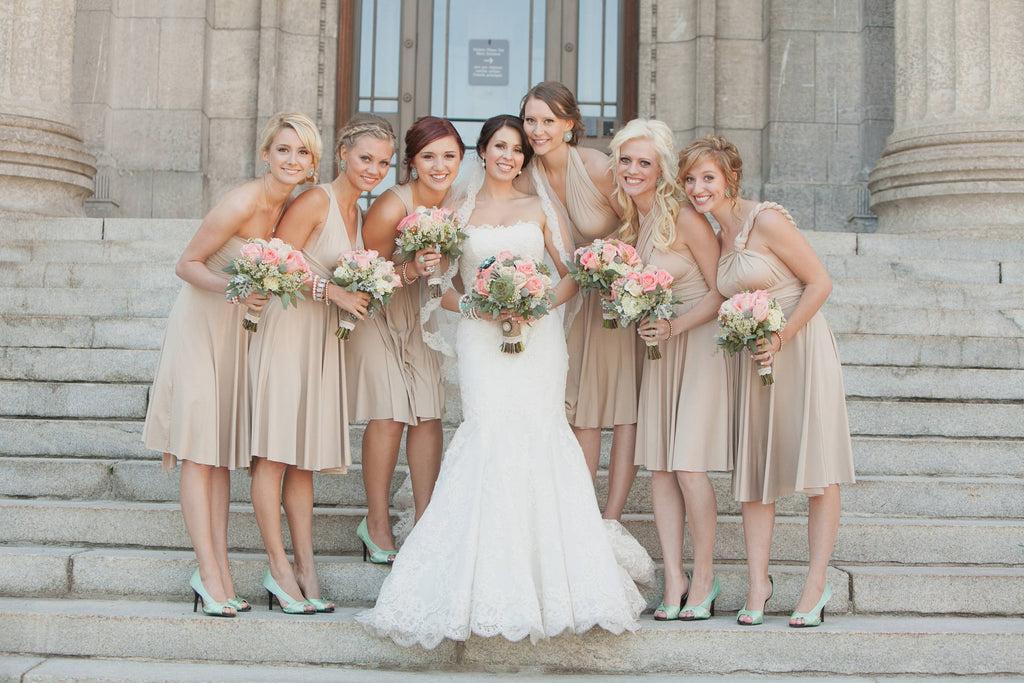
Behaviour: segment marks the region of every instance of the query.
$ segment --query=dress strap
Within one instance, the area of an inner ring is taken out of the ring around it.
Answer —
[[[795,222],[789,212],[779,204],[771,201],[767,201],[759,203],[755,206],[748,216],[741,231],[734,240],[734,249],[738,251],[745,249],[749,236],[754,224],[755,220],[759,214],[766,210],[774,210],[781,214],[795,226]]]

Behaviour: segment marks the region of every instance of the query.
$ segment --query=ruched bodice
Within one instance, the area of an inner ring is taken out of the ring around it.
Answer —
[[[777,299],[784,312],[788,315],[794,309],[804,290],[804,283],[797,278],[783,262],[773,255],[747,249],[747,242],[756,217],[763,211],[768,210],[778,211],[791,220],[789,213],[781,206],[772,202],[763,202],[753,209],[740,232],[734,240],[733,249],[724,253],[719,262],[717,281],[719,291],[726,297],[730,297],[740,292],[764,289]]]
[[[570,145],[565,180],[565,210],[570,222],[569,228],[575,248],[590,243],[595,239],[610,237],[619,229],[620,220],[608,202],[591,180],[578,150]],[[538,164],[542,179],[547,182],[547,173],[541,157],[534,157],[534,163]],[[548,194],[555,202],[559,199],[548,186]]]
[[[240,257],[240,250],[247,240],[236,235],[232,237],[213,254],[207,258],[205,264],[208,270],[219,277],[229,281],[230,275],[224,272],[224,268],[228,266],[233,260]]]
[[[674,309],[678,316],[685,313],[707,294],[710,288],[691,251],[684,245],[681,251],[657,248],[654,244],[653,233],[650,228],[651,216],[642,218],[638,237],[637,250],[644,264],[656,266],[668,272],[674,278],[672,286],[673,295],[681,301]]]

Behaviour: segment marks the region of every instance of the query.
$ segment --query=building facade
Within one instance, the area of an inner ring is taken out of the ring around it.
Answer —
[[[1009,225],[1024,190],[1024,3],[1019,0],[531,0],[513,3],[494,0],[9,0],[0,11],[0,62],[7,77],[0,90],[0,211],[144,218],[199,217],[227,190],[257,172],[256,141],[262,124],[277,110],[303,111],[318,121],[329,150],[337,126],[357,110],[381,113],[401,132],[419,116],[434,114],[454,119],[471,146],[480,121],[495,113],[516,111],[524,90],[540,80],[559,79],[577,92],[589,130],[586,144],[603,147],[617,126],[635,115],[663,119],[675,131],[678,147],[709,133],[723,134],[738,145],[745,160],[744,194],[786,204],[804,228],[834,231],[919,230],[970,220]],[[325,154],[325,177],[331,176],[330,154]]]

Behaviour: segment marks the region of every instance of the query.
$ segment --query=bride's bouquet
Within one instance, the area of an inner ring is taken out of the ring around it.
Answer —
[[[552,284],[548,267],[527,258],[516,256],[508,251],[502,251],[497,256],[486,259],[478,268],[475,281],[469,294],[470,304],[476,312],[489,314],[493,320],[504,314],[511,314],[517,317],[539,318],[547,314],[553,305]],[[524,350],[521,327],[517,320],[502,321],[503,342],[500,350],[507,353],[518,353]]]
[[[344,252],[340,255],[330,282],[352,292],[360,291],[368,293],[371,297],[368,307],[370,317],[378,310],[382,310],[389,302],[396,289],[401,286],[401,281],[395,270],[392,262],[382,257],[374,250],[354,250]],[[348,339],[357,319],[348,312],[342,316],[336,335],[340,340]]]
[[[644,267],[634,247],[618,239],[596,239],[589,245],[578,248],[574,253],[573,263],[568,266],[570,275],[579,285],[581,292],[594,290],[599,291],[605,302],[610,297],[612,282],[633,272],[638,272]],[[610,329],[618,328],[617,314],[606,305],[602,305],[603,327]]]
[[[439,254],[453,258],[461,255],[460,242],[468,236],[459,229],[451,210],[444,208],[430,208],[418,207],[416,211],[405,217],[398,225],[399,234],[395,241],[403,256],[408,259],[417,252],[426,248],[435,249]],[[429,293],[433,299],[441,296],[442,277],[440,273],[431,273],[428,279]]]
[[[671,288],[673,278],[667,271],[652,266],[648,266],[641,271],[629,273],[613,282],[608,306],[617,316],[620,324],[624,326],[646,319],[652,321],[677,317],[672,307],[680,301],[673,296]],[[663,358],[657,341],[644,341],[647,345],[647,358],[653,360]]]
[[[757,340],[768,339],[773,332],[779,332],[786,326],[786,319],[776,299],[764,290],[739,292],[721,304],[718,314],[721,332],[716,339],[717,345],[731,355],[745,348],[757,354]],[[758,372],[764,386],[774,384],[774,378],[771,365],[759,367]]]
[[[232,260],[223,270],[232,276],[225,291],[228,297],[244,298],[255,292],[268,296],[278,296],[284,308],[297,304],[297,300],[305,300],[301,290],[311,275],[303,254],[278,238],[267,241],[258,238],[248,240],[241,248],[241,257]],[[241,324],[246,331],[253,332],[257,331],[260,312],[248,308]]]

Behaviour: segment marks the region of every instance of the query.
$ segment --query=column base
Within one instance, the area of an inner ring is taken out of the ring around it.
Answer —
[[[993,227],[1024,230],[1024,132],[1019,121],[972,123],[968,122],[900,131],[890,136],[885,152],[869,178],[872,211],[878,215],[878,232],[916,232],[964,230]]]
[[[81,139],[70,126],[47,120],[0,114],[0,213],[54,216],[84,216],[84,199],[93,194],[96,159],[87,152]]]

